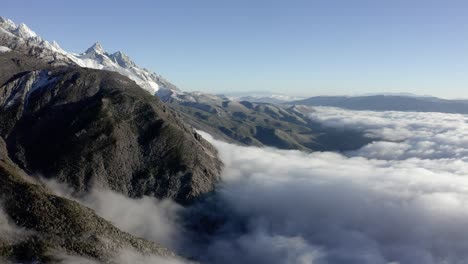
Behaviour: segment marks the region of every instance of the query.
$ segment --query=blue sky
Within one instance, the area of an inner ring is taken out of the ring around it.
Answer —
[[[49,40],[55,40],[67,51],[82,52],[98,40],[108,52],[122,50],[140,64],[161,74],[185,90],[200,90],[210,92],[248,91],[268,91],[299,95],[389,93],[407,92],[418,94],[427,94],[450,98],[468,98],[468,1],[400,0],[370,0],[270,1],[252,0],[224,1],[220,0],[116,1],[18,1],[3,1],[0,15],[7,17],[18,23],[24,22],[40,35]]]

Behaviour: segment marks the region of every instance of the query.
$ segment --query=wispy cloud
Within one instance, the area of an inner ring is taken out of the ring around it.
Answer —
[[[177,247],[175,238],[180,236],[179,233],[182,227],[178,225],[178,213],[183,207],[170,200],[160,200],[150,197],[143,197],[139,199],[132,199],[108,190],[94,189],[87,194],[79,197],[73,196],[73,190],[64,184],[59,183],[54,180],[41,179],[45,184],[58,195],[74,200],[94,210],[100,216],[111,221],[117,227],[138,237],[142,237],[159,243],[167,247]]]

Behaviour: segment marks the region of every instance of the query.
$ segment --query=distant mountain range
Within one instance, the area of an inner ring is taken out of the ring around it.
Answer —
[[[237,101],[245,101],[261,103],[268,103],[277,104],[304,99],[307,97],[293,96],[285,94],[265,92],[263,91],[259,91],[257,92],[235,92],[219,94],[219,96],[230,100]]]
[[[291,105],[324,106],[337,107],[346,109],[357,110],[386,111],[403,111],[426,112],[458,113],[463,114],[468,114],[468,100],[450,100],[424,96],[425,97],[394,95],[371,95],[369,96],[319,96],[306,99],[287,102],[287,104]]]

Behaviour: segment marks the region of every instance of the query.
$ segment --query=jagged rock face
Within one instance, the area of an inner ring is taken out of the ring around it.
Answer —
[[[217,158],[214,148],[181,122],[172,111],[129,79],[116,73],[89,69],[67,67],[24,72],[13,76],[0,88],[0,135],[6,139],[9,152],[14,161],[28,172],[55,178],[70,185],[79,191],[87,191],[93,186],[107,188],[134,197],[145,195],[153,195],[159,198],[172,198],[181,203],[186,203],[205,193],[212,191],[220,173],[221,163]]]
[[[0,237],[0,257],[23,263],[35,260],[41,263],[54,262],[54,254],[57,253],[84,256],[104,261],[110,258],[121,250],[130,250],[144,254],[150,254],[160,256],[175,256],[172,252],[153,242],[134,237],[116,228],[109,222],[96,215],[92,210],[81,205],[76,202],[54,195],[42,185],[37,183],[11,161],[7,154],[5,143],[0,137],[0,199],[4,212],[12,223],[18,230],[11,239],[5,232]]]

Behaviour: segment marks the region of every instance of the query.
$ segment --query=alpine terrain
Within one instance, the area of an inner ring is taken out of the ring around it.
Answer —
[[[122,53],[108,54],[97,44],[82,54],[71,54],[64,51],[55,43],[51,43],[39,37],[24,24],[18,25],[7,19],[0,18],[0,201],[7,218],[0,220],[1,225],[13,226],[10,230],[21,230],[22,235],[0,236],[0,256],[15,261],[55,261],[57,252],[100,260],[110,260],[123,249],[147,255],[174,256],[171,252],[155,243],[134,237],[118,229],[111,223],[99,217],[91,210],[73,201],[55,195],[41,182],[42,178],[54,179],[71,187],[77,193],[85,193],[93,189],[111,190],[130,197],[152,196],[158,198],[171,198],[185,205],[214,190],[222,165],[217,156],[216,150],[195,131],[184,123],[173,111],[152,94],[166,95],[177,91],[175,87],[157,75],[135,65]]]

